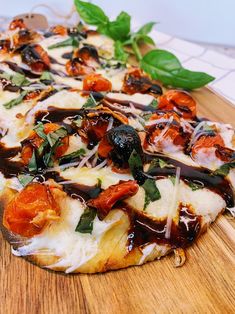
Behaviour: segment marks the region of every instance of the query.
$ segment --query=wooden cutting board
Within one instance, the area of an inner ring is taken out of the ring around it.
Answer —
[[[235,234],[234,223],[229,216],[221,216],[211,227],[192,247],[187,250],[187,263],[181,268],[173,268],[173,256],[168,256],[159,261],[152,262],[145,265],[107,273],[94,275],[72,275],[66,276],[47,271],[34,266],[20,258],[14,257],[10,252],[10,246],[0,237],[0,244],[0,314],[52,314],[95,313],[110,314],[168,313],[235,313]],[[235,127],[235,107],[207,89],[192,93],[199,103],[199,114],[215,120],[230,123]]]

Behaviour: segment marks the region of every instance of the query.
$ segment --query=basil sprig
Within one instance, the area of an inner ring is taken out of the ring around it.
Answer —
[[[141,61],[141,68],[146,72],[150,74],[153,79],[159,80],[165,84],[165,85],[174,87],[185,88],[190,90],[194,89],[199,88],[209,83],[215,79],[211,76],[203,72],[196,72],[185,69],[181,64],[177,57],[171,53],[167,51],[163,50],[152,50],[145,55]]]
[[[155,23],[154,22],[150,22],[141,27],[137,32],[133,33],[130,31],[131,19],[129,15],[125,12],[121,12],[118,16],[115,21],[110,21],[109,19],[102,9],[96,5],[78,0],[74,0],[75,5],[78,12],[85,23],[96,26],[99,32],[112,38],[115,42],[115,58],[123,62],[126,62],[130,54],[126,51],[127,46],[131,46],[134,53],[138,61],[140,61],[140,67],[154,79],[160,80],[164,85],[191,90],[199,88],[206,85],[215,79],[211,76],[203,72],[196,72],[185,69],[181,64],[177,57],[168,51],[155,49],[149,52],[143,57],[140,48],[140,43],[145,43],[150,45],[154,45],[154,41],[149,35]]]

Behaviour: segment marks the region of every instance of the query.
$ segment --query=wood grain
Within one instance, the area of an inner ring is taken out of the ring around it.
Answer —
[[[156,261],[139,267],[133,267],[128,269],[96,275],[74,275],[66,276],[47,271],[34,266],[20,258],[14,257],[10,252],[10,246],[0,237],[0,243],[0,280],[1,284],[0,293],[1,304],[0,309],[0,314],[30,314],[39,313],[54,314],[92,313],[113,314],[126,313],[130,314],[149,313],[235,313],[235,232],[230,219],[226,216],[221,216],[211,227],[187,252],[188,260],[182,268],[173,268],[173,256],[168,256],[160,261]],[[218,121],[229,122],[235,126],[235,108],[209,90],[204,88],[203,90],[192,93],[199,103],[199,114]]]

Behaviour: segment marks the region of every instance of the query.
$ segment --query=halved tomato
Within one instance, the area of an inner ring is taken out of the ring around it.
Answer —
[[[195,157],[198,152],[202,149],[206,150],[214,147],[216,148],[217,145],[222,146],[222,147],[225,146],[224,142],[222,138],[219,134],[215,134],[211,135],[207,134],[209,135],[203,135],[196,141],[192,147],[191,151],[192,153],[192,157]]]
[[[188,119],[194,118],[196,115],[196,102],[188,92],[175,90],[170,90],[160,97],[159,100],[158,109],[163,110],[175,110],[176,112],[181,114],[183,118]]]
[[[110,81],[102,76],[103,75],[94,73],[86,76],[83,81],[83,89],[87,91],[103,92],[112,90],[112,85]]]
[[[32,183],[27,185],[24,189],[15,196],[6,207],[4,211],[3,220],[3,225],[9,230],[15,233],[25,237],[31,237],[40,233],[46,226],[54,221],[58,220],[60,216],[60,209],[53,196],[50,187],[46,185],[38,183]]]

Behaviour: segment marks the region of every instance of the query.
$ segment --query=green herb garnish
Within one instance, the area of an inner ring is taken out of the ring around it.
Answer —
[[[130,170],[134,178],[138,177],[138,174],[143,171],[143,165],[142,160],[140,156],[136,151],[137,150],[133,150],[128,160],[128,165],[129,163]]]
[[[144,181],[146,182],[141,186],[144,188],[145,192],[145,196],[144,211],[149,204],[149,203],[160,199],[161,197],[160,191],[159,190],[156,185],[156,181],[153,179],[148,179]]]
[[[153,50],[149,52],[145,55],[141,61],[141,68],[146,72],[150,74],[152,78],[158,80],[162,81],[165,85],[175,87],[185,88],[190,90],[194,89],[199,88],[211,82],[215,78],[203,72],[196,72],[190,71],[182,67],[180,62],[177,57],[170,52],[163,50]]]
[[[28,168],[29,172],[37,172],[38,169],[36,157],[35,150],[33,150],[33,153],[28,165]]]
[[[47,71],[44,71],[40,77],[39,80],[42,81],[51,81],[49,82],[54,81],[53,77],[51,73]]]
[[[28,91],[23,91],[20,95],[20,96],[2,105],[7,109],[9,109],[13,108],[13,107],[18,105],[21,104],[24,98],[28,93]]]
[[[80,158],[80,157],[85,155],[86,151],[82,148],[74,152],[63,156],[59,158],[59,165],[68,163],[73,162],[77,159]]]
[[[199,182],[190,181],[188,184],[189,186],[192,190],[193,191],[194,191],[204,188],[204,184]]]
[[[92,94],[90,94],[87,100],[83,106],[83,108],[92,108],[97,106],[97,103]]]
[[[72,36],[67,39],[63,41],[49,46],[48,48],[49,50],[63,47],[71,46],[75,48],[79,47],[79,42],[78,38],[77,38],[73,36]]]
[[[93,223],[96,216],[96,210],[91,208],[87,207],[84,212],[81,216],[78,224],[75,230],[76,232],[85,233],[90,233],[91,235],[93,228]]]
[[[154,79],[160,80],[164,85],[188,89],[188,90],[199,88],[211,82],[215,78],[205,73],[189,71],[183,67],[177,57],[165,50],[152,50],[142,57],[140,46],[143,43],[154,45],[154,41],[149,35],[155,23],[153,22],[148,23],[141,27],[135,34],[130,31],[131,20],[130,16],[125,12],[121,12],[114,21],[110,21],[109,19],[102,9],[96,5],[78,0],[74,0],[77,11],[85,23],[96,26],[99,32],[112,38],[115,42],[115,57],[125,63],[129,54],[124,49],[130,45],[138,61],[140,61],[140,67]]]
[[[29,184],[29,183],[33,181],[34,177],[34,176],[23,174],[22,174],[18,176],[18,179],[21,185],[24,187]]]
[[[235,168],[235,161],[231,161],[233,162],[226,163],[220,167],[216,170],[215,171],[214,173],[215,175],[226,176],[228,175],[231,169]]]
[[[20,73],[11,74],[5,73],[1,73],[0,76],[0,78],[3,78],[9,81],[14,85],[19,87],[23,86],[27,86],[32,83],[28,80],[27,79],[25,75]]]

